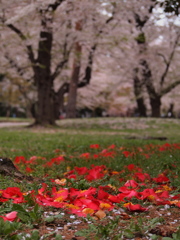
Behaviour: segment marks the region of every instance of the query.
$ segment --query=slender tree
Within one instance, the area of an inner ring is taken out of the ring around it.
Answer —
[[[171,91],[179,84],[179,79],[175,81],[166,81],[169,73],[171,64],[172,64],[173,60],[178,44],[179,44],[180,34],[179,30],[175,31],[176,26],[173,26],[172,31],[174,31],[174,40],[170,39],[169,38],[169,42],[172,42],[170,49],[171,49],[169,53],[161,53],[161,50],[159,48],[158,55],[162,57],[164,65],[165,65],[164,69],[160,67],[163,63],[159,63],[159,68],[161,69],[161,76],[154,76],[151,61],[154,61],[147,55],[152,51],[147,38],[147,33],[146,26],[153,14],[153,10],[155,6],[154,1],[150,1],[146,6],[147,10],[144,15],[144,11],[140,12],[135,11],[133,12],[136,28],[139,31],[137,36],[135,39],[137,43],[139,54],[139,60],[138,65],[134,70],[134,92],[136,97],[138,109],[141,116],[146,116],[145,110],[145,106],[143,96],[143,91],[144,87],[146,87],[149,98],[151,109],[151,117],[160,117],[161,113],[161,100],[163,96]],[[154,51],[154,57],[158,54],[155,52]],[[152,19],[150,24],[153,24]],[[154,29],[156,28],[154,24]]]

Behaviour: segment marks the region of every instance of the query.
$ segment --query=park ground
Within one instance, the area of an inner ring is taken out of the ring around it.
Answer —
[[[125,239],[155,239],[159,240],[180,239],[180,183],[180,119],[130,118],[114,118],[66,119],[57,121],[57,127],[51,128],[31,128],[27,127],[32,120],[25,121],[21,119],[1,119],[0,121],[0,156],[10,158],[18,169],[25,175],[32,176],[31,180],[8,176],[0,175],[0,239],[16,240],[21,239],[53,239],[81,240],[90,239],[104,239],[108,240]]]

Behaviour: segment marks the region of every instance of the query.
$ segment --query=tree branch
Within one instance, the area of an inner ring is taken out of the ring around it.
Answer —
[[[157,53],[157,55],[161,56],[163,59],[166,65],[167,65],[167,60],[165,56],[161,53]]]
[[[66,36],[66,40],[64,44],[63,51],[63,60],[58,63],[53,74],[51,75],[51,79],[52,81],[60,74],[61,70],[68,61],[69,56],[71,49],[71,47],[68,51],[67,48],[67,41],[68,33]]]
[[[67,63],[68,59],[65,59],[61,61],[61,63],[60,61],[56,67],[55,71],[54,72],[51,76],[51,80],[54,80],[60,73],[60,71],[66,63]]]
[[[179,32],[173,46],[171,54],[170,54],[169,58],[166,62],[166,67],[164,72],[161,77],[161,81],[160,82],[161,86],[163,85],[166,77],[169,70],[169,68],[172,62],[172,60],[174,56],[176,47],[177,47],[180,37],[180,32]]]
[[[78,88],[81,88],[87,85],[88,84],[89,84],[91,77],[92,73],[92,69],[93,61],[94,54],[97,48],[97,42],[95,42],[91,48],[90,53],[89,51],[88,62],[86,69],[85,70],[85,75],[82,80],[78,83]],[[114,16],[116,13],[116,5],[114,2],[113,7],[112,16],[111,16],[107,19],[106,20],[105,25],[110,23],[113,19],[114,21]],[[97,36],[102,34],[103,32],[104,25],[98,32]]]
[[[10,57],[7,52],[5,55],[5,56],[12,68],[15,68],[20,77],[24,77],[22,76],[26,73],[25,70],[27,68],[23,68],[19,67],[17,63],[11,58]],[[23,84],[16,81],[15,84],[18,88],[20,92],[24,97],[26,99],[28,99],[27,93],[28,92],[24,90],[24,84],[22,85]],[[31,79],[25,79],[28,83]]]
[[[64,0],[57,0],[53,3],[50,3],[45,10],[44,9],[42,10],[43,9],[39,10],[42,11],[48,12],[51,11],[55,11],[58,7],[59,6],[63,3],[62,2],[66,1]]]
[[[173,89],[180,84],[180,80],[177,81],[173,83],[172,83],[161,91],[160,95],[162,96],[168,93]]]
[[[27,39],[25,35],[20,31],[22,30],[20,30],[12,24],[7,24],[8,27],[19,36],[22,41],[26,41]],[[35,63],[34,54],[32,48],[32,46],[30,45],[26,45],[28,55],[29,59],[34,66]]]
[[[105,24],[105,25],[108,24],[113,20],[114,20],[114,17],[116,13],[116,4],[113,4],[113,7],[112,16],[110,16],[110,17],[106,19]],[[103,32],[104,25],[103,27],[102,25],[102,27],[97,34],[97,36],[102,34]]]
[[[86,86],[88,84],[89,84],[91,77],[92,69],[93,61],[94,53],[96,50],[97,44],[95,43],[91,48],[90,53],[89,51],[88,62],[86,69],[85,70],[85,75],[82,80],[82,82],[81,80],[78,84],[78,88],[80,88]]]
[[[62,84],[62,85],[56,93],[58,97],[59,96],[63,95],[69,91],[69,83],[66,82]]]
[[[16,69],[16,70],[19,75],[19,76],[23,76],[24,72],[25,74],[24,68],[19,67],[17,63],[7,54],[9,53],[5,53],[5,57],[8,61],[11,67]]]

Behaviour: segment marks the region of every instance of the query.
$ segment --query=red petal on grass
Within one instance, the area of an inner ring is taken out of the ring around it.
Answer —
[[[4,216],[0,216],[2,218],[6,221],[14,221],[17,217],[17,213],[18,212],[14,211],[12,212],[11,212],[7,214]]]
[[[7,199],[0,198],[0,202],[5,202],[9,200]]]
[[[136,172],[134,171],[138,172],[142,172],[142,169],[137,166],[133,164],[130,164],[126,166],[129,171],[132,172]]]
[[[108,193],[101,189],[99,189],[98,194],[98,199],[102,200],[103,199],[108,199],[109,195]]]
[[[67,178],[70,179],[76,179],[78,177],[74,174],[69,175]]]
[[[87,180],[90,181],[100,179],[104,177],[104,173],[102,173],[102,170],[104,170],[105,166],[101,165],[103,166],[96,166],[92,169],[89,170],[89,173],[86,177]]]
[[[138,173],[134,173],[134,178],[140,180],[138,181],[144,182],[146,180],[150,180],[151,178],[149,174],[148,173],[136,172]]]
[[[83,175],[87,173],[88,171],[87,167],[75,167],[74,169],[77,171],[78,175]]]
[[[174,200],[180,200],[180,194],[178,194],[174,196],[171,198]]]
[[[14,199],[13,202],[14,203],[23,203],[24,201],[24,199],[23,194],[18,187],[8,187],[7,189],[3,190],[2,195],[2,197],[9,199]]]
[[[117,147],[115,146],[117,145],[113,144],[109,146],[108,149],[113,149]]]
[[[130,194],[128,193],[132,191],[125,186],[123,186],[118,189],[118,190],[123,193],[128,194]]]
[[[90,157],[90,153],[86,152],[88,153],[83,153],[80,155],[80,159],[81,158],[89,159]]]
[[[131,190],[128,194],[127,193],[125,197],[129,199],[134,198],[132,197],[137,197],[135,198],[140,199],[140,194],[134,190]]]
[[[169,178],[164,175],[166,174],[161,173],[163,174],[159,174],[157,178],[153,178],[153,182],[154,181],[157,183],[161,183],[170,182]]]
[[[28,167],[26,167],[26,172],[29,173],[33,172],[34,170],[32,168]]]
[[[128,180],[124,185],[124,186],[132,188],[137,188],[139,184],[135,181],[133,180]]]
[[[145,208],[143,207],[139,204],[125,203],[127,204],[124,204],[124,208],[125,207],[130,211],[136,211],[141,212],[149,210],[147,209],[149,208]]]
[[[122,154],[126,157],[132,156],[132,153],[129,151],[123,151]]]
[[[91,144],[90,147],[92,149],[99,149],[100,147],[100,145],[98,144]]]
[[[78,207],[87,208],[94,209],[92,210],[97,210],[101,209],[99,207],[100,204],[99,201],[95,200],[96,199],[92,200],[91,199],[82,197],[83,198],[79,198],[75,200],[73,204]]]
[[[142,200],[146,199],[153,200],[153,201],[157,199],[158,199],[158,197],[154,190],[155,189],[147,189],[143,190],[141,193],[140,191],[141,197]]]
[[[26,160],[24,156],[16,156],[14,162],[16,164],[20,164],[22,161],[22,163],[26,163]]]
[[[112,157],[113,158],[116,153],[114,152],[116,151],[109,151],[106,149],[104,149],[100,154],[101,156],[106,157]]]
[[[69,191],[67,190],[69,189],[64,189],[66,188],[62,189],[61,189],[55,193],[54,200],[56,202],[62,202],[68,198]]]
[[[115,196],[114,195],[110,195],[108,199],[109,200],[114,203],[117,203],[124,202],[124,199],[125,195],[123,194],[119,194]]]

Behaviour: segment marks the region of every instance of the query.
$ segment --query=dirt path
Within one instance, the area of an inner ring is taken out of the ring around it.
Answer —
[[[28,126],[29,124],[29,122],[0,122],[0,128],[10,127],[23,126]]]

